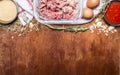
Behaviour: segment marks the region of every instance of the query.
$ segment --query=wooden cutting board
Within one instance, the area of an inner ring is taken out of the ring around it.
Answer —
[[[49,28],[40,26],[40,30],[39,32],[33,31],[29,33],[24,37],[18,37],[15,33],[6,31],[2,28],[0,28],[0,54],[2,50],[3,55],[0,58],[3,62],[0,66],[0,75],[119,75],[119,69],[120,41],[120,29],[119,27],[117,28],[118,32],[113,34],[109,34],[109,36],[105,36],[104,34],[97,34],[96,32],[92,33],[90,31],[75,33],[59,31],[55,31],[50,29]],[[14,39],[11,39],[12,36],[14,36]],[[93,22],[88,24],[88,25],[93,23],[94,21]]]

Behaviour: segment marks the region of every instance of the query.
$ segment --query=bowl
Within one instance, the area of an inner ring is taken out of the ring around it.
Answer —
[[[108,20],[106,16],[108,15],[106,15],[108,10],[112,3],[116,2],[120,2],[119,0],[113,0],[115,1],[110,1],[106,7],[105,10],[104,14],[104,18],[105,22],[111,26],[120,26],[119,22],[118,24],[113,23]],[[114,11],[116,10],[113,10],[110,12]]]

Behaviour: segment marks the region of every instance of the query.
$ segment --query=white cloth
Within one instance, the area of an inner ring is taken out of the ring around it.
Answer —
[[[18,7],[18,17],[22,24],[24,26],[30,22],[33,18],[33,0],[14,0],[16,3]]]

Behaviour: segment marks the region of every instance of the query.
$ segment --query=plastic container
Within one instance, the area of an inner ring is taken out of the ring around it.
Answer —
[[[40,0],[34,0],[34,16],[38,22],[45,24],[69,24],[67,25],[74,24],[82,24],[86,23],[91,22],[94,18],[99,12],[99,8],[100,10],[102,6],[102,2],[105,0],[100,0],[100,5],[92,11],[94,11],[94,17],[93,18],[89,20],[85,19],[82,18],[82,9],[87,6],[86,5],[87,0],[79,0],[78,4],[77,5],[77,10],[75,10],[79,12],[75,15],[77,16],[79,16],[73,19],[68,20],[64,19],[58,20],[49,20],[41,19],[43,18],[39,15],[37,10],[40,2]]]

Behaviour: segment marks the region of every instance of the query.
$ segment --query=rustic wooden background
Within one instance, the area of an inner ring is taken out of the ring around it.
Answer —
[[[99,34],[95,33],[97,32],[91,33],[90,31],[75,33],[59,31],[54,31],[46,27],[41,28],[40,26],[40,30],[39,32],[33,31],[29,33],[24,37],[18,37],[16,33],[6,31],[5,29],[1,28],[0,29],[0,54],[1,52],[0,61],[0,75],[119,75],[119,68],[120,40],[120,29],[118,26],[117,28],[118,32],[113,34],[109,34],[109,36],[105,36],[103,33]],[[10,38],[14,35],[14,39]]]

